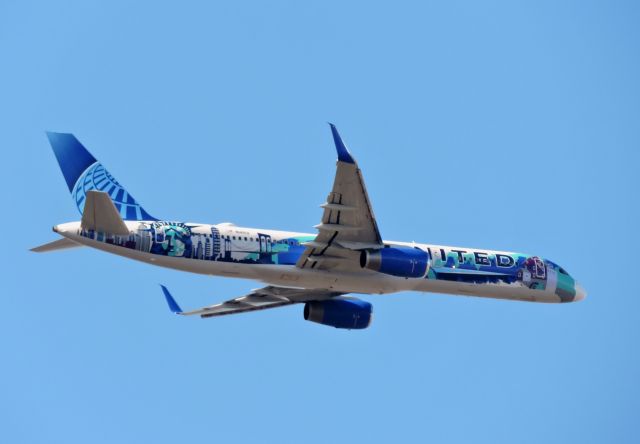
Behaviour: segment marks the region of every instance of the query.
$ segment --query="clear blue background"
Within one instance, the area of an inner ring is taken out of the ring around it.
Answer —
[[[637,276],[640,115],[640,10],[636,1],[390,3],[385,4],[334,2],[147,2],[51,2],[5,1],[0,4],[0,105],[3,241],[0,328],[0,442],[13,443],[268,442],[480,442],[495,443],[638,442],[640,305]],[[301,306],[212,320],[175,318],[168,311],[157,283],[166,283],[184,307],[196,307],[241,295],[258,283],[177,273],[83,248],[44,256],[27,252],[30,247],[55,239],[51,225],[79,219],[43,131],[72,131],[153,214],[164,218],[307,231],[321,218],[319,208],[332,184],[335,156],[327,121],[335,122],[362,167],[384,238],[531,252],[547,257],[566,267],[589,291],[585,303],[548,305],[412,293],[366,298],[375,304],[375,321],[367,331],[341,331],[303,321]]]

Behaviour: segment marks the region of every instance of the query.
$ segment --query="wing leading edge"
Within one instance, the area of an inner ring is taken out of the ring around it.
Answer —
[[[187,316],[192,315],[198,315],[204,318],[261,310],[310,301],[325,300],[343,294],[326,290],[304,289],[298,289],[270,286],[254,290],[247,295],[209,306],[194,310],[188,311],[183,311],[165,286],[161,285],[162,290],[170,310],[174,313]]]

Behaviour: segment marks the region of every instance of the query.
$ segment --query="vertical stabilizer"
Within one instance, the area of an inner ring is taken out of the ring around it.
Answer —
[[[83,213],[88,191],[94,190],[107,193],[123,220],[157,220],[144,210],[128,192],[104,167],[77,139],[73,134],[47,132],[48,138],[73,198],[80,213]]]

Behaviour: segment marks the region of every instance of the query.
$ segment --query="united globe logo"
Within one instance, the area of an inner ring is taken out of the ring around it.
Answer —
[[[76,183],[72,196],[80,212],[83,213],[87,192],[93,190],[105,192],[109,195],[119,213],[124,220],[153,220],[153,218],[146,213],[135,200],[98,161],[85,170]]]

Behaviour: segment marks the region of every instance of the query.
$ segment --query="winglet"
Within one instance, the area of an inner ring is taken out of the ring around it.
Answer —
[[[182,313],[182,310],[165,286],[161,284],[161,287],[168,305],[170,309],[173,313],[180,314]]]
[[[355,161],[348,150],[343,141],[334,124],[329,123],[332,133],[337,152],[338,156],[338,160],[343,162],[350,163],[355,163]]]

